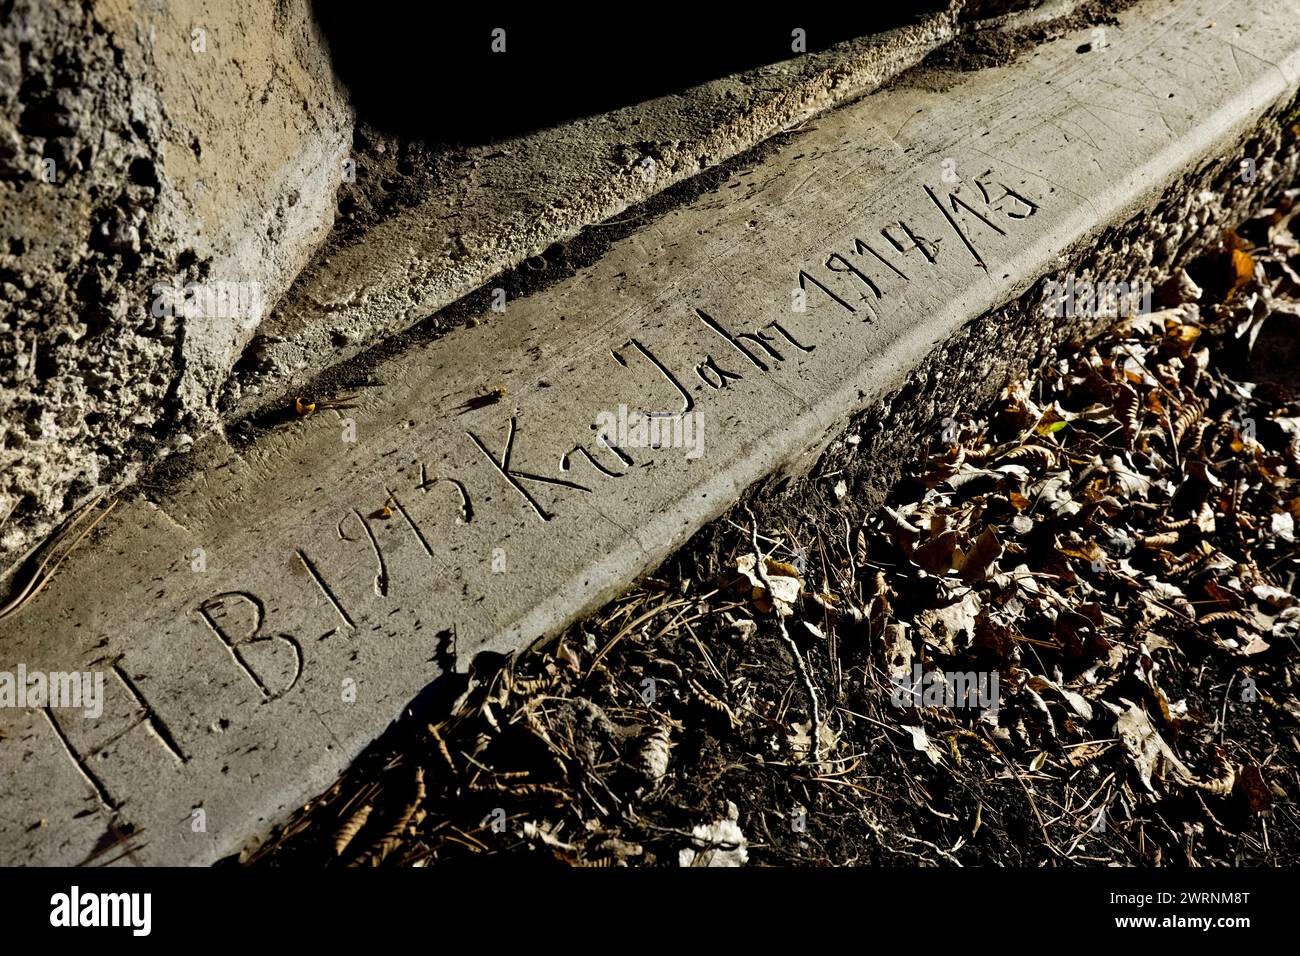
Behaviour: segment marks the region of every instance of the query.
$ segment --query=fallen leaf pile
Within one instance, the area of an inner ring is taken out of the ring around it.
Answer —
[[[1161,669],[1181,669],[1208,656],[1233,663],[1239,686],[1230,706],[1278,710],[1300,719],[1293,697],[1293,670],[1272,666],[1289,656],[1300,622],[1300,605],[1291,591],[1298,570],[1293,518],[1300,512],[1300,434],[1292,407],[1258,402],[1251,387],[1208,373],[1212,354],[1232,346],[1205,331],[1201,311],[1192,303],[1123,321],[1104,341],[1049,369],[1035,383],[1011,387],[987,417],[963,423],[959,439],[916,476],[916,500],[886,507],[857,534],[863,565],[878,565],[868,608],[873,633],[884,634],[892,653],[948,670],[999,670],[1003,701],[994,736],[1019,749],[1041,748],[1077,767],[1081,748],[1095,760],[1103,751],[1090,745],[1106,738],[1124,744],[1145,790],[1157,791],[1169,770],[1180,785],[1217,788],[1233,767],[1218,740],[1216,715],[1195,713],[1162,683]],[[1269,308],[1262,290],[1207,317],[1237,339]],[[1212,782],[1190,772],[1164,738],[1181,740],[1188,761]]]
[[[424,864],[470,857],[523,856],[582,866],[923,863],[1215,865],[1290,862],[1300,850],[1300,731],[1296,520],[1300,515],[1300,368],[1279,359],[1300,335],[1300,246],[1291,232],[1295,193],[1242,227],[1162,289],[1157,311],[1125,318],[1094,343],[1072,349],[986,407],[953,413],[935,446],[873,514],[855,512],[852,482],[830,473],[798,508],[786,497],[736,509],[626,595],[540,650],[512,659],[479,656],[467,670],[454,714],[435,722],[416,719],[297,817],[257,858],[262,861]]]

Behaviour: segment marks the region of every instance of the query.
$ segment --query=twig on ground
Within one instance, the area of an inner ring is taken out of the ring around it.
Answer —
[[[781,634],[792,654],[810,701],[811,721],[809,754],[814,764],[820,762],[821,748],[820,741],[821,721],[820,702],[805,660],[798,646],[788,633],[778,607],[775,606],[775,591],[767,574],[765,563],[766,557],[760,548],[758,542],[757,522],[750,511],[751,527],[751,543],[754,549],[756,561],[755,566],[756,572],[769,594],[773,596],[773,613]]]

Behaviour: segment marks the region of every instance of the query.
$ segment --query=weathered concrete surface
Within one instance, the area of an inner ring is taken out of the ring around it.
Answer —
[[[939,414],[944,397],[999,371],[997,325],[967,322],[1032,292],[1039,277],[1074,268],[1095,239],[1121,236],[1135,276],[1175,261],[1216,214],[1295,171],[1293,137],[1247,181],[1223,176],[1226,160],[1263,126],[1274,150],[1300,77],[1300,9],[1263,3],[1177,1],[1135,6],[1102,49],[1080,54],[1081,35],[1067,36],[1012,68],[983,71],[942,92],[901,88],[835,111],[720,189],[640,230],[579,275],[511,306],[489,326],[467,329],[382,364],[353,409],[325,410],[267,433],[239,452],[212,442],[195,451],[195,471],[172,487],[124,502],[26,610],[0,623],[0,670],[104,672],[107,702],[101,719],[38,709],[0,711],[0,862],[78,862],[131,833],[98,861],[205,862],[228,853],[326,784],[422,687],[483,649],[510,650],[607,598],[765,475],[823,450],[850,415],[880,411],[879,399],[954,338],[984,347],[899,397],[908,427]],[[703,422],[702,455],[613,439],[621,454],[599,443],[595,423],[620,410],[694,414]],[[1151,209],[1183,217],[1136,226]]]
[[[1026,4],[959,4],[908,27],[772,65],[631,108],[485,148],[438,148],[365,130],[349,147],[350,117],[305,2],[205,9],[140,1],[50,10],[19,3],[8,20],[6,87],[11,127],[0,154],[16,203],[3,219],[12,256],[0,260],[0,275],[15,306],[0,372],[0,402],[14,407],[2,453],[10,462],[0,495],[0,568],[93,492],[123,488],[142,466],[216,427],[213,406],[223,401],[229,419],[301,387],[312,374],[405,327],[509,266],[826,108],[874,88],[960,33],[985,28],[988,12]],[[279,311],[265,325],[257,308],[199,315],[154,315],[163,285],[222,284],[272,306],[329,224],[341,172],[340,223]],[[1064,0],[1027,14],[1049,20],[1070,14],[1074,0]],[[40,159],[54,159],[55,183],[45,183],[35,171]]]
[[[962,23],[956,3],[949,11],[924,17],[918,23],[710,82],[679,93],[487,145],[425,153],[394,137],[371,131],[361,138],[355,184],[344,185],[342,224],[253,340],[225,396],[233,414],[246,414],[301,388],[324,367],[359,353],[380,338],[403,330],[508,269],[670,187],[832,107],[872,91],[974,24]],[[347,228],[347,218],[366,211],[407,179],[420,190],[418,201],[354,230]],[[1058,16],[1074,6],[1056,4]]]
[[[86,4],[19,0],[6,6],[0,31],[0,476],[0,568],[56,522],[99,486],[120,486],[138,464],[215,424],[215,394],[258,322],[255,297],[270,308],[332,225],[343,158],[351,147],[352,116],[310,15],[309,1],[219,3],[110,0]],[[190,283],[238,283],[247,307],[168,316],[158,304],[163,288],[182,288]]]

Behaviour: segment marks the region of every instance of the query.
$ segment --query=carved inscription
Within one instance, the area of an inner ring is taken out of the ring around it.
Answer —
[[[705,345],[695,357],[653,345],[641,333],[606,351],[617,370],[619,387],[643,401],[631,403],[649,418],[679,418],[700,411],[701,401],[720,402],[755,378],[779,375],[793,358],[814,356],[819,335],[838,311],[860,323],[876,323],[891,300],[904,301],[917,278],[948,282],[962,269],[989,270],[988,241],[1005,239],[1016,224],[1038,213],[1039,203],[1002,182],[990,170],[970,181],[917,188],[914,214],[883,223],[865,224],[837,247],[827,249],[794,269],[793,300],[785,290],[774,290],[767,311],[791,308],[795,316],[757,319],[684,304],[675,315]],[[379,601],[395,600],[384,543],[394,520],[407,530],[437,571],[450,572],[442,543],[448,520],[464,526],[475,519],[474,497],[494,484],[509,494],[489,497],[498,509],[512,501],[549,527],[572,495],[590,495],[604,482],[622,480],[659,446],[632,454],[610,431],[588,426],[595,434],[556,445],[554,432],[527,432],[521,411],[492,403],[474,407],[480,422],[456,429],[467,444],[468,462],[460,473],[432,475],[420,461],[418,480],[388,481],[381,486],[388,499],[382,514],[372,515],[354,506],[337,517],[336,536],[368,556],[370,590]],[[248,591],[228,591],[211,598],[197,609],[202,620],[221,641],[235,665],[266,701],[279,696],[296,685],[303,668],[302,649],[294,636],[263,632],[263,603]],[[346,630],[357,631],[358,622],[329,581],[339,568],[323,568],[301,548],[293,552]],[[255,667],[252,650],[256,645],[278,645],[293,655],[290,675],[269,670],[266,657]],[[456,510],[440,514],[424,504],[446,495]],[[817,301],[832,308],[816,312],[815,323],[798,317]],[[536,462],[539,454],[555,466],[520,465],[519,458]]]
[[[110,737],[83,754],[76,747],[60,722],[53,709],[47,706],[41,709],[62,751],[66,754],[78,773],[91,788],[102,808],[113,813],[120,809],[121,803],[114,798],[100,775],[93,769],[91,761],[134,729],[143,725],[150,734],[178,765],[187,763],[188,759],[176,737],[145,696],[136,679],[129,674],[119,657],[109,668],[121,686],[124,693],[138,712],[134,718]]]
[[[263,698],[269,700],[281,696],[295,685],[302,673],[303,659],[302,647],[296,638],[286,634],[266,635],[261,633],[265,610],[262,601],[253,594],[242,591],[231,591],[215,595],[199,607],[198,614],[222,643],[239,669],[257,689]],[[292,677],[280,687],[273,689],[273,684],[253,667],[249,657],[249,649],[258,644],[269,644],[273,646],[278,643],[290,649],[293,661]]]

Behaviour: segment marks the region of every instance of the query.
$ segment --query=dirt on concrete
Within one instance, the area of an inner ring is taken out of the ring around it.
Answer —
[[[1138,0],[1085,0],[1066,15],[1018,26],[1007,26],[1000,24],[966,32],[927,57],[922,67],[933,70],[969,71],[1008,65],[1038,45],[1065,33],[1091,27],[1103,27],[1117,24],[1116,14],[1134,4]],[[1092,52],[1093,41],[1080,45],[1079,53]],[[1099,42],[1104,42],[1104,32],[1099,35]]]

